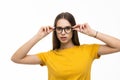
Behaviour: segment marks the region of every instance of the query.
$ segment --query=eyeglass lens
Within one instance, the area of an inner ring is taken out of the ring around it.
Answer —
[[[62,33],[64,29],[65,33],[70,33],[72,29],[72,27],[71,26],[67,26],[64,28],[60,27],[56,27],[56,32],[58,33]]]

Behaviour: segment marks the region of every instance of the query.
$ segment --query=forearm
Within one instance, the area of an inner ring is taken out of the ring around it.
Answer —
[[[103,34],[105,33],[97,32],[99,33],[95,34],[97,39],[101,40],[102,41],[107,45],[112,48],[115,48],[120,50],[120,40],[116,38],[109,35]]]
[[[91,29],[88,23],[84,23],[86,24],[80,24],[76,25],[73,27],[75,31],[76,30],[80,32],[89,36],[94,37],[97,39],[98,39],[106,44],[104,45],[100,45],[100,47],[98,51],[99,54],[102,55],[100,54],[105,54],[112,53],[120,51],[120,40],[116,38],[105,34],[100,32],[96,32],[95,30]]]
[[[36,35],[34,36],[28,41],[17,50],[14,54],[11,59],[14,60],[18,60],[23,59],[34,45],[41,39],[43,38],[41,37],[37,37],[40,35]]]

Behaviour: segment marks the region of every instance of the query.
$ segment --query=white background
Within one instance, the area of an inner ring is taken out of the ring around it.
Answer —
[[[108,34],[117,38],[120,38],[120,9],[120,4],[119,0],[42,0],[0,0],[0,80],[47,80],[47,69],[46,67],[42,67],[39,65],[24,65],[13,63],[10,59],[13,54],[18,48],[32,37],[38,31],[41,26],[51,25],[52,27],[55,18],[59,13],[64,12],[69,12],[73,14],[75,18],[77,23],[81,23],[80,24],[85,22],[89,23],[92,28],[98,31],[103,33]],[[118,53],[106,55],[101,57],[100,59],[97,59],[93,62],[91,74],[91,80],[120,80],[120,52],[118,52]],[[38,52],[46,51],[52,49],[52,34],[49,34],[49,35],[36,44],[29,53],[30,54],[34,54]],[[86,43],[103,43],[100,41],[95,39],[79,33],[80,41],[81,44]]]

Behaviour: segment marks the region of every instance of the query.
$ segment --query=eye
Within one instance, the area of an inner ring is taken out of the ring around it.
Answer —
[[[72,28],[69,26],[68,26],[64,29],[69,30]]]
[[[60,27],[56,27],[57,32],[58,31],[61,31],[62,28]]]

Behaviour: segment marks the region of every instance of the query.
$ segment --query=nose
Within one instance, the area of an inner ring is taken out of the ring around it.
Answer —
[[[63,28],[61,34],[65,34],[65,30]]]

